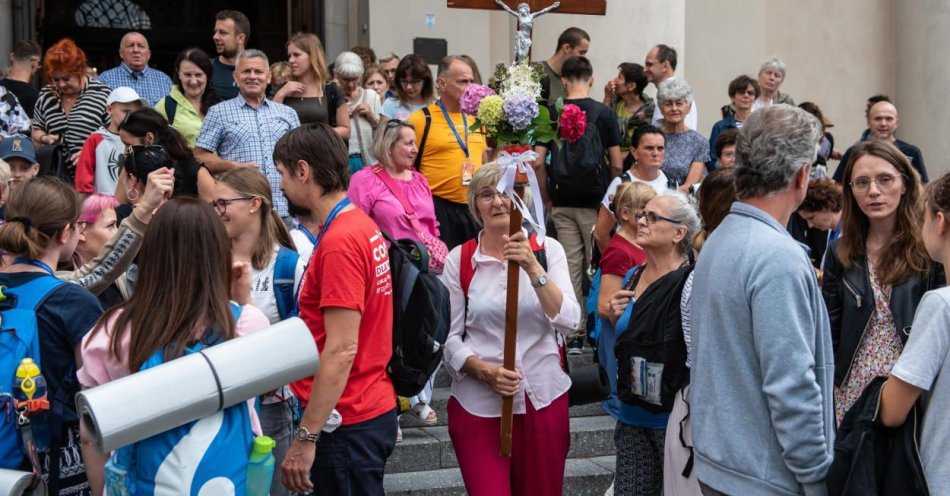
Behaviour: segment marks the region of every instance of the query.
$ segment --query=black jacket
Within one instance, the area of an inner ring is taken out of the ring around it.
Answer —
[[[922,417],[919,401],[912,409],[903,425],[893,429],[884,426],[877,420],[884,377],[878,377],[871,382],[845,416],[836,436],[834,459],[826,479],[829,496],[899,495],[904,496],[928,495],[929,492],[918,449],[918,431]]]
[[[845,270],[836,254],[839,239],[830,243],[823,271],[822,293],[829,313],[831,333],[835,356],[835,385],[840,386],[847,374],[866,328],[874,310],[874,303],[866,258],[861,260]],[[944,268],[936,263],[928,274],[918,275],[891,289],[890,307],[897,331],[902,344],[908,339],[916,308],[924,293],[945,284]]]

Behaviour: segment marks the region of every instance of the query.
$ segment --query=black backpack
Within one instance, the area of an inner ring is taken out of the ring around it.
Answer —
[[[560,143],[555,143],[548,171],[549,190],[553,201],[556,205],[575,206],[586,205],[595,206],[600,203],[611,180],[610,170],[606,158],[606,150],[601,139],[596,123],[600,112],[608,109],[598,104],[593,111],[587,115],[587,127],[584,135],[572,144],[565,140]]]
[[[56,143],[43,145],[37,148],[36,153],[36,158],[40,167],[38,175],[41,176],[57,178],[71,185],[74,184],[74,167],[70,162],[71,155],[66,144],[61,141]]]
[[[443,348],[450,326],[450,303],[448,291],[436,275],[429,272],[429,253],[421,242],[411,239],[393,240],[390,236],[384,235],[391,245],[388,252],[393,284],[393,353],[387,369],[397,395],[409,397],[417,395],[424,387],[442,360]]]
[[[684,285],[693,268],[690,263],[663,276],[649,286],[636,301],[626,331],[617,337],[614,351],[617,359],[618,374],[617,391],[619,399],[625,403],[641,407],[654,413],[666,413],[672,410],[675,394],[689,382],[689,370],[685,365],[687,352],[683,334],[680,304]],[[637,271],[635,279],[639,279],[642,269]]]

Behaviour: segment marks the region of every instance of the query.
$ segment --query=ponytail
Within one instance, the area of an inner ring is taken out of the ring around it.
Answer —
[[[42,258],[48,250],[51,242],[58,236],[67,225],[75,224],[79,216],[80,206],[78,195],[66,184],[54,178],[44,177],[30,179],[18,187],[13,189],[6,206],[5,213],[7,222],[0,227],[0,248],[11,254],[17,255],[32,259]]]

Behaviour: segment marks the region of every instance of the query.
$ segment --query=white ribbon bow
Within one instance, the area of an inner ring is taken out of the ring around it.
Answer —
[[[543,202],[541,198],[539,183],[537,177],[531,164],[538,158],[538,154],[532,151],[527,151],[520,153],[511,154],[502,151],[495,161],[502,168],[502,175],[497,186],[497,191],[507,194],[511,199],[513,204],[521,213],[523,217],[535,230],[538,244],[543,247],[545,236]],[[527,206],[514,191],[517,172],[523,172],[527,175],[532,196],[534,214],[533,217]]]

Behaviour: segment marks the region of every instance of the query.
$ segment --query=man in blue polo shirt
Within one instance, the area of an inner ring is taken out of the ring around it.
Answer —
[[[98,77],[100,81],[113,89],[124,86],[133,88],[151,107],[170,93],[172,81],[167,74],[147,66],[151,55],[147,39],[141,33],[133,31],[123,36],[120,45],[119,54],[122,61],[119,66],[105,71]]]

